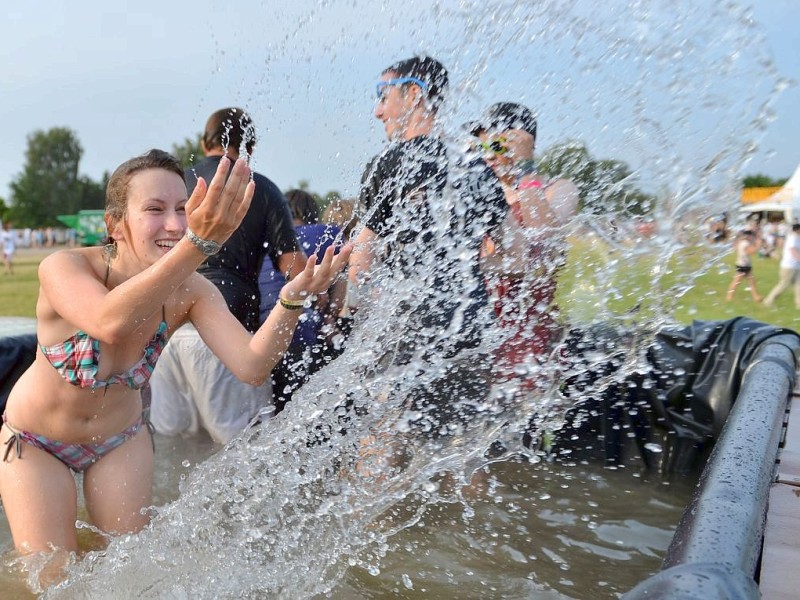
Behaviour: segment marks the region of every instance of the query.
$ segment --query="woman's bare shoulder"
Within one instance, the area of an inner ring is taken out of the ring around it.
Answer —
[[[98,247],[92,247],[88,248],[71,248],[58,250],[45,257],[40,263],[38,268],[40,276],[43,274],[54,273],[74,272],[74,270],[89,270],[96,275],[103,268],[104,262],[104,252],[102,248]]]

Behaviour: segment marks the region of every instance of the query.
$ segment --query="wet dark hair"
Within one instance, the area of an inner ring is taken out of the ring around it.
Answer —
[[[285,196],[293,218],[305,224],[315,224],[319,222],[320,212],[319,207],[312,195],[303,190],[298,189],[294,189],[286,192]]]
[[[439,61],[427,56],[418,56],[396,62],[382,71],[382,75],[389,73],[394,73],[399,77],[414,77],[424,82],[429,88],[424,91],[431,110],[436,111],[441,104],[449,83],[448,73],[446,69]],[[408,83],[403,86],[414,85],[413,83]]]
[[[514,102],[499,102],[490,106],[479,120],[468,125],[472,135],[478,136],[481,132],[491,129],[501,131],[509,129],[518,129],[528,132],[536,141],[537,135],[537,121],[533,112],[525,106]]]
[[[116,223],[123,219],[127,211],[128,193],[130,180],[138,172],[151,169],[160,169],[168,171],[177,175],[183,180],[184,172],[179,160],[169,153],[158,149],[152,149],[146,153],[128,160],[121,164],[112,174],[107,184],[105,200],[105,219],[107,228],[110,232]],[[108,241],[114,241],[109,235]]]
[[[239,153],[243,142],[247,153],[251,155],[256,142],[255,130],[251,118],[242,108],[230,107],[215,111],[207,120],[202,140],[207,150],[232,147]]]

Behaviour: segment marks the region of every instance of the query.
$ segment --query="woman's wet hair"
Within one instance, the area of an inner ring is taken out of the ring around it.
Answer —
[[[105,219],[107,228],[110,232],[115,224],[123,219],[127,212],[128,193],[130,181],[134,175],[142,171],[152,169],[160,169],[177,174],[182,180],[184,176],[183,169],[178,159],[166,151],[153,149],[146,153],[128,160],[121,164],[112,174],[107,184],[105,202]],[[108,242],[114,242],[109,235]]]
[[[293,218],[294,219],[308,225],[319,223],[320,213],[319,206],[311,194],[303,190],[297,189],[293,189],[286,192],[285,196]]]
[[[240,154],[243,143],[246,154],[251,155],[256,142],[255,129],[251,117],[243,109],[236,107],[228,107],[214,112],[207,120],[202,139],[204,145],[207,150],[220,148],[224,149],[233,148]]]

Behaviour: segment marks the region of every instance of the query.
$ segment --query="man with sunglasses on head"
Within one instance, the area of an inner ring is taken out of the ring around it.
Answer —
[[[500,181],[509,209],[505,220],[497,235],[485,241],[482,251],[482,260],[488,284],[497,300],[495,308],[502,325],[509,333],[499,352],[500,368],[507,378],[517,377],[531,361],[542,360],[549,354],[560,333],[555,318],[554,298],[556,289],[556,274],[566,260],[562,228],[576,212],[579,197],[577,188],[571,181],[564,179],[547,180],[538,173],[534,161],[537,121],[530,109],[518,103],[501,102],[491,105],[479,120],[470,124],[471,134],[477,138],[476,147]],[[535,385],[540,373],[533,372],[524,380],[527,387]]]
[[[410,203],[424,208],[424,196],[429,193],[441,193],[446,183],[445,146],[437,135],[437,114],[443,99],[443,93],[448,85],[448,73],[441,63],[429,57],[414,57],[396,63],[384,70],[376,86],[377,102],[374,114],[383,124],[389,145],[369,162],[362,175],[358,209],[364,225],[356,241],[356,246],[350,260],[350,279],[355,283],[369,269],[375,257],[373,251],[377,241],[388,236],[399,220],[394,217],[395,209]]]
[[[352,282],[359,283],[376,259],[376,248],[383,242],[381,258],[394,268],[413,269],[414,258],[399,251],[412,242],[429,240],[434,218],[431,199],[451,191],[458,197],[461,219],[450,219],[451,232],[469,235],[465,243],[474,245],[480,235],[497,227],[504,217],[507,209],[498,181],[483,160],[464,161],[464,156],[453,156],[442,140],[437,118],[448,83],[448,74],[443,65],[431,57],[413,57],[393,64],[385,69],[376,85],[377,103],[374,114],[383,124],[389,145],[368,163],[362,175],[359,199],[359,214],[364,225],[357,237],[350,263],[349,275]]]
[[[391,364],[402,365],[417,357],[417,386],[409,392],[406,406],[413,411],[415,425],[432,432],[441,432],[455,420],[467,418],[469,410],[457,411],[456,403],[466,406],[486,396],[490,363],[478,350],[484,329],[493,316],[478,265],[482,238],[499,225],[508,209],[495,176],[483,161],[467,162],[443,141],[437,119],[448,84],[447,70],[431,57],[415,57],[397,62],[383,70],[377,85],[378,99],[374,115],[383,123],[389,145],[368,163],[363,173],[359,201],[360,219],[363,224],[350,259],[350,282],[362,286],[377,270],[394,282],[424,281],[424,288],[413,293],[421,296],[401,303],[395,314],[385,316],[385,321],[401,342],[391,350]]]

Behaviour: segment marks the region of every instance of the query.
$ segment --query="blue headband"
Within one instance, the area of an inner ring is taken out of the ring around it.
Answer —
[[[376,85],[376,91],[378,99],[382,99],[382,89],[387,86],[400,85],[408,83],[413,83],[419,86],[423,91],[427,92],[429,88],[428,84],[420,79],[413,77],[403,77],[399,78],[383,81],[379,81]]]

